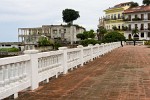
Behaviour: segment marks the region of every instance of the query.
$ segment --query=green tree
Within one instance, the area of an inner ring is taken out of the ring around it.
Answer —
[[[104,36],[105,33],[106,35],[107,31],[102,25],[101,28],[100,26],[98,30],[97,28],[97,34],[98,40],[102,40]]]
[[[124,41],[125,39],[124,35],[120,33],[117,31],[112,31],[108,33],[104,36],[103,42],[111,42]]]
[[[88,37],[89,38],[95,38],[95,35],[94,30],[89,30],[91,31],[87,31]]]
[[[132,2],[130,8],[136,7],[140,5],[136,2]]]
[[[74,20],[75,20],[80,17],[79,12],[72,9],[66,9],[62,11],[63,19],[63,21],[67,23],[72,25]]]
[[[94,44],[92,45],[99,44],[100,44],[100,42],[96,40],[92,39],[84,39],[86,40],[82,40],[80,44],[84,46],[88,46],[90,44]]]
[[[86,38],[85,34],[81,33],[80,33],[76,35],[76,37],[82,40],[86,39]]]
[[[38,45],[41,46],[50,46],[54,44],[53,41],[49,40],[47,37],[41,36],[38,41]]]
[[[139,33],[139,32],[138,28],[136,28],[132,30],[132,35],[133,37],[138,35]],[[135,38],[134,37],[134,39],[135,39]]]
[[[118,30],[116,26],[113,26],[112,29],[114,30]]]
[[[143,0],[143,4],[147,6],[150,5],[150,0]]]
[[[95,35],[94,30],[89,30],[91,31],[85,31],[82,33],[77,34],[76,37],[81,39],[82,40],[88,39],[89,38],[93,38],[91,39],[95,38]]]

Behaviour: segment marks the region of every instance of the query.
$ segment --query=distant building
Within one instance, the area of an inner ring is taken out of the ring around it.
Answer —
[[[104,9],[105,15],[106,16],[99,19],[99,23],[98,28],[99,26],[103,26],[108,30],[112,30],[114,26],[119,30],[123,29],[125,22],[123,20],[123,14],[124,10],[128,9],[130,6],[132,2],[125,2],[127,3],[122,3],[118,4],[113,7],[109,8],[105,10]]]
[[[127,27],[127,31],[126,29],[125,34],[126,39],[131,39],[135,38],[141,40],[150,40],[150,6],[138,6],[140,7],[136,7],[128,9],[124,11],[125,23]],[[132,35],[132,30],[135,29],[136,27],[139,31],[139,33],[137,34]]]
[[[42,27],[32,28],[19,28],[18,31],[18,41],[25,43],[25,48],[26,50],[31,49],[32,49],[34,45],[38,45],[37,44],[39,37],[44,36],[48,37],[49,39],[53,39],[60,38],[65,41],[71,42],[72,43],[77,41],[76,35],[79,33],[83,33],[85,30],[86,29],[82,27],[77,25],[71,25],[73,26],[65,25],[43,25]]]
[[[22,50],[24,49],[24,44],[20,42],[0,42],[0,48],[14,48],[12,47],[16,48],[20,48],[18,49]]]

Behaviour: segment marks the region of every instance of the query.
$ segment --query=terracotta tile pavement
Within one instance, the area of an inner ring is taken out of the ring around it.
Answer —
[[[50,82],[40,86],[40,88],[34,91],[28,91],[20,94],[18,99],[16,100],[150,100],[150,48],[148,48],[144,46],[124,46],[109,53],[87,64],[83,67],[81,67],[75,70],[70,72],[66,75],[60,76],[59,78],[55,79],[51,79]]]

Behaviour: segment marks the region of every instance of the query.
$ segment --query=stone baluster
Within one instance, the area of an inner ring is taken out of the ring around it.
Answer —
[[[0,66],[0,91],[3,90],[4,86],[4,66]]]

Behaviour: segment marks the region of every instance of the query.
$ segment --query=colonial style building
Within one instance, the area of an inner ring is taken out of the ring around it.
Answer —
[[[111,8],[109,8],[103,11],[105,12],[105,17],[104,17],[99,20],[99,24],[98,27],[103,25],[107,30],[110,30],[114,28],[112,27],[115,27],[120,30],[124,27],[123,14],[124,10],[128,9],[130,6],[132,2],[128,2],[124,3],[118,4]]]
[[[137,6],[139,7],[130,8],[124,11],[125,23],[127,27],[127,31],[126,29],[124,36],[125,34],[126,39],[131,39],[136,38],[140,40],[150,40],[150,6]],[[139,32],[136,34],[132,34],[132,30],[135,30],[133,29],[138,29]]]
[[[59,38],[64,41],[67,41],[72,43],[77,41],[76,35],[79,33],[83,33],[85,30],[86,29],[82,27],[77,25],[71,25],[73,26],[65,25],[43,25],[42,27],[32,28],[19,28],[18,31],[18,41],[23,42],[25,44],[25,48],[26,50],[28,49],[32,49],[34,45],[38,45],[37,44],[39,37],[44,36],[45,36],[50,39],[54,39]]]

